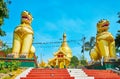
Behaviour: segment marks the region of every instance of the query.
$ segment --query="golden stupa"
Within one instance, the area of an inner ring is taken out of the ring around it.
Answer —
[[[43,60],[39,63],[39,67],[45,68],[47,65]]]
[[[54,58],[48,60],[49,65],[60,68],[64,68],[69,66],[72,56],[72,52],[70,48],[67,43],[66,39],[66,35],[64,32],[63,37],[63,41],[60,48],[59,48],[57,52],[54,53]]]

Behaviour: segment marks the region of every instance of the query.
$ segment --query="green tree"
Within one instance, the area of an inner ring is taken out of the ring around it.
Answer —
[[[9,46],[5,43],[3,43],[2,46],[2,50],[4,50],[8,48]]]
[[[5,54],[6,55],[10,53],[12,53],[12,48],[9,47],[6,43],[2,43],[2,48],[1,46],[0,51],[3,51]]]
[[[90,53],[92,48],[94,47],[95,43],[95,37],[91,37],[89,41],[85,42],[85,46],[84,44],[85,48],[85,51],[89,51],[89,55]]]
[[[5,31],[2,30],[0,26],[0,36],[6,36],[6,35]]]
[[[4,18],[8,18],[8,13],[7,2],[3,1],[5,0],[0,0],[0,27],[4,22]]]
[[[74,55],[71,59],[70,66],[77,68],[77,67],[79,63],[79,61],[77,57],[75,56]]]
[[[85,43],[86,37],[83,37],[81,40],[83,44],[82,43],[82,48],[81,52],[83,55],[84,56],[85,47]]]
[[[87,65],[87,61],[83,55],[81,56],[79,61],[81,66],[86,66]]]
[[[118,14],[118,18],[120,18],[120,12],[118,12],[117,16]],[[119,23],[120,23],[120,19],[116,22]]]
[[[118,31],[115,38],[115,43],[117,50],[120,46],[120,30],[118,30]]]
[[[7,47],[9,48],[6,49],[2,51],[6,54],[5,55],[12,53],[12,48]]]
[[[86,37],[83,37],[82,40],[83,43],[81,53],[83,53],[81,57],[80,55],[79,63],[79,67],[80,65],[81,67],[87,65],[87,60],[86,60],[84,55],[84,51],[88,51],[92,49],[93,42],[94,38],[92,36],[89,42],[88,40],[86,43],[85,39],[86,41]]]
[[[11,2],[12,1],[8,0],[8,2],[3,1],[5,0],[0,0],[0,36],[5,36],[6,35],[5,31],[3,31],[1,27],[4,23],[4,18],[8,18],[9,17],[8,13],[9,13],[7,6],[7,2],[9,5]]]
[[[18,61],[12,61],[12,68],[13,70],[17,70],[20,66],[20,62]]]
[[[116,52],[120,54],[120,30],[118,30],[118,31],[115,38],[115,42],[116,48]]]
[[[0,61],[0,70],[3,70],[5,67],[5,62],[4,61]]]
[[[115,42],[116,48],[116,52],[120,54],[120,30],[118,30],[118,31],[115,38]],[[118,16],[119,20],[116,22],[120,24],[120,12],[118,12]]]
[[[9,62],[6,62],[6,68],[10,71],[17,70],[20,66],[20,62],[18,61],[13,61]]]

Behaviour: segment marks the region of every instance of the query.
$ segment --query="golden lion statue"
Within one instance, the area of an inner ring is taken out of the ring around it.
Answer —
[[[21,56],[25,57],[26,58],[32,58],[34,55],[35,49],[32,45],[33,37],[33,32],[32,28],[30,24],[31,24],[32,20],[33,19],[31,14],[29,12],[25,11],[23,11],[21,15],[22,16],[21,19],[21,24],[17,26],[17,27],[14,32],[14,36],[13,43],[12,52],[15,58],[17,58]]]
[[[97,29],[96,42],[94,47],[91,51],[90,56],[93,61],[97,61],[102,59],[100,58],[104,58],[104,61],[108,61],[109,58],[115,58],[116,57],[115,48],[115,42],[113,37],[111,33],[109,31],[108,33],[109,25],[109,21],[105,20],[102,20],[98,22],[97,25]]]

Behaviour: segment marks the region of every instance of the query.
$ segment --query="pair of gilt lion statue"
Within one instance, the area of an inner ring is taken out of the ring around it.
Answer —
[[[35,52],[35,48],[32,46],[33,38],[33,33],[34,33],[31,26],[32,19],[33,19],[31,14],[29,12],[25,11],[23,11],[21,17],[22,15],[21,20],[21,24],[17,26],[17,27],[14,32],[14,36],[13,43],[12,52],[15,58],[18,58],[23,55],[27,57],[25,58],[31,58],[33,57]],[[111,33],[109,31],[108,33],[109,25],[109,21],[107,20],[102,20],[98,22],[97,25],[97,29],[96,42],[94,47],[91,51],[90,56],[93,61],[97,61],[101,59],[102,58],[107,59],[111,58],[115,58],[116,57],[115,50],[115,42],[113,37]]]

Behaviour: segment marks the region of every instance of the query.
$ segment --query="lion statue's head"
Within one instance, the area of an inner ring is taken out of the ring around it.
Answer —
[[[97,23],[97,32],[99,33],[103,32],[108,31],[109,27],[109,21],[107,20],[103,20],[105,19],[101,20]]]
[[[23,23],[27,24],[31,24],[32,20],[33,20],[32,16],[29,12],[25,11],[23,11],[21,15],[21,21],[22,25]]]

